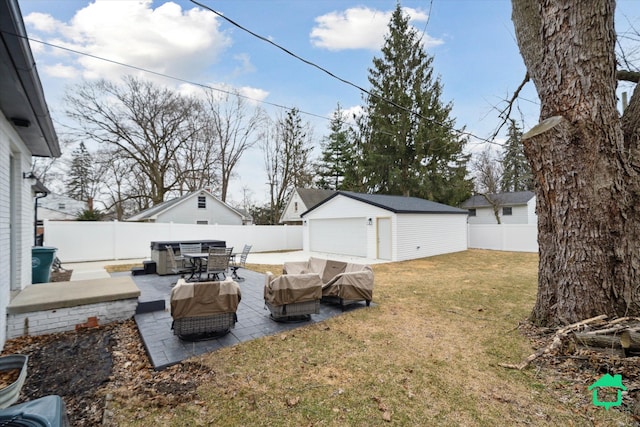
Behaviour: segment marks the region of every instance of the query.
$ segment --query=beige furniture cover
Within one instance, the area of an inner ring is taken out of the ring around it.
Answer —
[[[293,275],[284,275],[274,278],[272,273],[268,272],[265,279],[264,296],[265,301],[273,306],[279,306],[311,301],[320,300],[322,296],[322,283],[319,275],[314,273]]]
[[[229,277],[225,280],[220,282],[216,281],[202,282],[187,282],[183,279],[179,279],[176,285],[172,290],[170,299],[171,313],[174,320],[190,317],[203,317],[223,313],[235,313],[241,299],[241,292],[238,284]]]
[[[304,274],[315,273],[321,277],[322,283],[322,295],[325,297],[337,297],[343,300],[363,300],[370,302],[372,298],[374,283],[374,274],[372,268],[368,265],[329,260],[311,257],[308,261],[302,262],[289,262],[284,264],[283,269],[285,277],[293,275],[293,277]]]

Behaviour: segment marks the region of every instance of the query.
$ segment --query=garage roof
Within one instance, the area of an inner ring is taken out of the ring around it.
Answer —
[[[301,216],[305,215],[318,207],[323,205],[338,196],[343,196],[387,210],[396,213],[411,213],[434,214],[468,214],[468,210],[460,209],[454,207],[420,198],[391,195],[387,195],[360,193],[345,191],[339,191],[322,202],[306,211]]]

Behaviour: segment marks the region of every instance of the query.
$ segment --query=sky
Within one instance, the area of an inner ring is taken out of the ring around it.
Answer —
[[[275,117],[286,113],[280,106],[300,109],[303,120],[312,125],[315,144],[314,156],[320,156],[320,143],[328,133],[330,116],[339,103],[342,109],[356,111],[363,103],[362,92],[299,60],[190,1],[138,0],[18,0],[50,111],[57,127],[67,122],[62,99],[66,90],[81,81],[102,78],[117,80],[125,73],[151,79],[182,90],[191,82],[225,90],[235,89]],[[479,153],[500,122],[498,113],[525,77],[525,68],[517,48],[508,0],[403,0],[400,4],[411,17],[411,24],[423,34],[426,52],[434,58],[433,66],[443,85],[442,103],[452,103],[456,127],[472,134],[467,149],[470,153]],[[368,74],[374,57],[380,57],[386,31],[397,0],[197,0],[238,24],[355,85],[369,89]],[[246,153],[238,166],[227,201],[237,205],[242,201],[243,188],[248,188],[253,202],[264,203],[267,199],[268,187],[262,152],[256,147]],[[533,85],[529,83],[521,94],[516,115],[525,130],[537,124],[538,104]],[[640,27],[638,0],[622,0],[618,2],[616,25]],[[130,67],[79,54],[73,51],[108,59]],[[504,141],[504,131],[496,141]],[[176,79],[160,78],[159,73]]]

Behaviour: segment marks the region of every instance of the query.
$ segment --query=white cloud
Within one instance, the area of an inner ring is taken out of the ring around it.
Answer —
[[[365,7],[354,7],[341,12],[332,12],[315,18],[317,25],[313,28],[310,35],[312,44],[317,47],[325,48],[329,50],[362,49],[378,50],[382,47],[392,13],[391,11],[385,12]],[[403,12],[410,16],[411,22],[427,22],[429,16],[419,9],[403,8]],[[442,44],[442,40],[435,39],[425,34],[423,41],[426,47]]]
[[[219,56],[231,43],[229,37],[221,31],[215,15],[207,11],[197,9],[183,10],[177,3],[167,2],[153,9],[151,0],[125,1],[97,0],[76,13],[69,22],[59,22],[49,15],[31,13],[24,20],[36,29],[51,35],[60,44],[68,48],[126,64],[188,79],[200,75],[206,68],[217,60]],[[85,78],[106,78],[115,79],[124,74],[136,74],[132,69],[86,56],[77,56],[74,63],[81,68]]]
[[[72,66],[65,65],[60,63],[58,63],[52,66],[43,66],[43,72],[52,77],[69,79],[76,78],[80,75],[79,70]]]
[[[262,101],[268,97],[269,92],[262,89],[244,86],[239,89],[240,94],[247,97],[252,103],[256,103]]]

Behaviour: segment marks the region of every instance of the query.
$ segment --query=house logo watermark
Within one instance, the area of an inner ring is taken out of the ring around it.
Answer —
[[[607,373],[587,388],[593,392],[592,402],[596,406],[603,406],[607,411],[610,407],[619,406],[622,404],[622,391],[626,391],[627,389],[622,383],[622,376],[618,374],[612,376],[608,373]],[[612,389],[616,390],[617,399],[614,401],[599,401],[598,391],[602,389]]]

